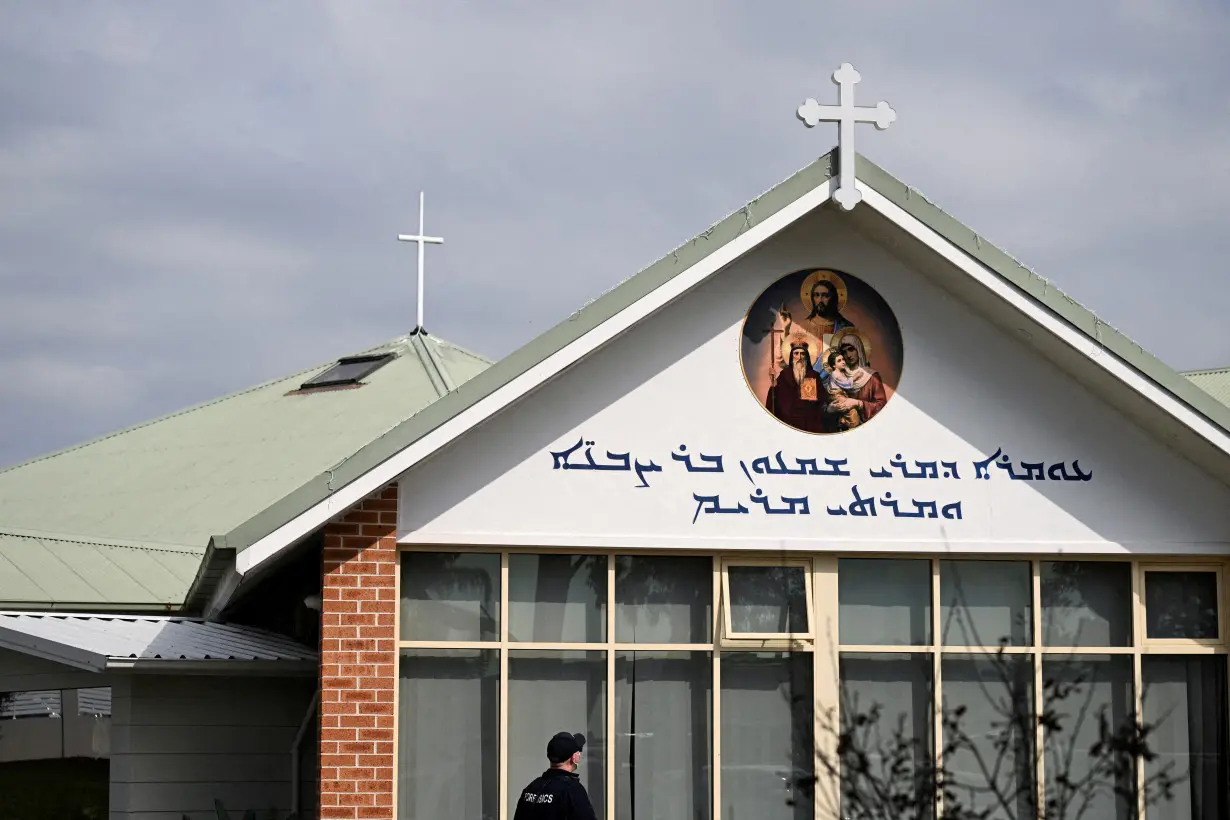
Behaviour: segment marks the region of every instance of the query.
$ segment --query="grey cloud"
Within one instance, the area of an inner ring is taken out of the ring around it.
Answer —
[[[1219,330],[1230,296],[1217,277],[1227,243],[1219,223],[1230,207],[1227,10],[1208,0],[1175,8],[1152,0],[1014,5],[977,3],[499,3],[69,3],[0,3],[0,366],[21,380],[0,394],[0,465],[28,457],[392,337],[414,324],[413,250],[393,238],[416,222],[417,191],[427,189],[429,230],[447,241],[428,252],[427,325],[432,332],[491,356],[503,355],[829,148],[835,133],[802,128],[792,113],[803,97],[836,95],[827,75],[844,59],[861,69],[860,98],[890,100],[901,116],[889,132],[860,131],[860,149],[1180,368],[1230,363],[1230,343]],[[1166,150],[1181,160],[1163,168]]]

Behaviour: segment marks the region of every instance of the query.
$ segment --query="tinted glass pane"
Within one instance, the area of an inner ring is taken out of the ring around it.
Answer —
[[[1216,639],[1218,635],[1218,612],[1216,575],[1213,571],[1178,572],[1145,572],[1145,596],[1147,637],[1153,639]]]
[[[1131,656],[1069,656],[1059,660],[1049,656],[1043,662],[1043,700],[1057,722],[1057,730],[1046,732],[1045,765],[1047,801],[1055,801],[1055,817],[1080,817],[1090,820],[1129,820],[1133,817],[1134,800],[1119,795],[1134,793],[1131,757],[1092,756],[1101,739],[1102,719],[1110,733],[1130,727],[1134,710]],[[1117,774],[1110,765],[1117,761],[1125,765]]]
[[[604,642],[606,633],[607,575],[606,557],[601,555],[511,554],[509,560],[509,639],[515,641],[556,642]]]
[[[1131,644],[1132,626],[1132,592],[1131,567],[1128,563],[1064,561],[1060,562],[1040,562],[1040,588],[1042,611],[1043,644],[1053,646],[1127,646]]]
[[[512,818],[523,788],[547,768],[546,746],[552,736],[561,730],[586,736],[579,773],[597,815],[605,817],[606,693],[606,653],[599,651],[514,651],[509,654],[508,715],[508,818]],[[460,782],[468,781],[468,773],[459,768],[452,773]]]
[[[616,657],[615,708],[616,727],[615,746],[615,817],[621,820],[640,820],[658,818],[685,818],[707,820],[711,817],[712,701],[712,657],[709,652],[619,652]]]
[[[330,368],[308,382],[310,384],[323,384],[354,380],[371,368],[373,363],[369,361],[352,362],[340,363]]]
[[[398,733],[398,817],[438,820],[465,820],[497,816],[499,788],[498,756],[499,742],[499,671],[498,650],[429,650],[401,649]]]
[[[723,653],[721,656],[721,819],[726,820],[810,820],[813,816],[813,720],[812,655],[803,653]]]
[[[931,623],[931,564],[929,560],[865,559],[839,559],[839,626],[840,642],[849,645],[926,645],[930,643]]]
[[[942,641],[947,646],[998,646],[1002,641],[1011,646],[1030,645],[1032,626],[1032,574],[1029,562],[987,561],[940,561]]]
[[[616,560],[616,640],[623,642],[662,643],[709,643],[712,638],[711,618],[713,595],[713,561],[706,557],[619,556]]]
[[[403,640],[475,641],[499,639],[500,556],[496,554],[406,552],[402,556],[400,634]]]
[[[956,720],[961,734],[969,741],[955,746],[945,760],[952,800],[945,800],[945,809],[957,816],[972,816],[955,812],[958,805],[966,811],[985,812],[987,820],[1014,820],[1032,816],[1036,798],[1033,759],[1034,738],[1032,657],[1019,655],[988,655],[984,656],[945,656],[942,662],[942,700],[946,719]],[[1006,797],[1007,809],[995,796],[995,792]],[[945,741],[957,736],[945,728]],[[958,717],[957,709],[965,709]]]
[[[1226,656],[1146,656],[1142,657],[1143,722],[1151,728],[1149,748],[1157,757],[1145,765],[1145,777],[1155,777],[1169,765],[1169,777],[1176,780],[1172,800],[1164,800],[1149,808],[1149,816],[1177,820],[1221,820],[1230,814],[1226,784],[1230,782],[1230,772],[1227,768]]]
[[[732,566],[727,569],[730,595],[730,616],[732,633],[806,633],[808,629],[805,570],[800,567],[752,566]]]
[[[934,748],[932,744],[932,698],[933,656],[929,654],[863,654],[841,653],[840,662],[842,731],[849,744],[842,758],[841,791],[844,817],[858,814],[857,807],[875,806],[887,782],[896,794],[912,794],[915,806],[933,806],[935,790],[928,786],[934,766]],[[933,816],[930,811],[909,815],[918,818]]]

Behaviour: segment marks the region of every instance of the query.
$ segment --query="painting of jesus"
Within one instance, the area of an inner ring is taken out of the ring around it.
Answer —
[[[759,296],[743,324],[742,365],[747,383],[766,410],[779,421],[802,432],[817,434],[843,433],[863,427],[883,409],[896,388],[901,372],[903,354],[900,330],[891,309],[875,290],[854,275],[829,269],[817,268],[797,271],[780,278]]]

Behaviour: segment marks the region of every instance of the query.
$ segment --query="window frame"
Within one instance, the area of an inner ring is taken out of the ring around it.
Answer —
[[[811,653],[814,673],[815,773],[822,779],[821,754],[833,755],[835,739],[826,734],[827,722],[840,715],[839,658],[844,651],[866,654],[927,654],[931,660],[932,733],[937,761],[944,743],[941,722],[944,687],[942,671],[944,656],[1001,652],[1000,646],[946,646],[941,643],[940,561],[951,560],[1030,562],[1032,642],[1002,649],[1010,655],[1030,655],[1034,678],[1032,703],[1036,711],[1044,708],[1043,668],[1047,660],[1078,660],[1083,656],[1127,656],[1132,664],[1132,707],[1136,716],[1143,715],[1142,660],[1149,655],[1220,655],[1230,664],[1230,615],[1225,598],[1230,558],[1209,555],[1176,557],[1109,554],[880,551],[853,552],[848,550],[766,554],[741,551],[619,548],[573,548],[440,544],[399,544],[394,648],[446,648],[499,650],[500,677],[499,813],[507,820],[509,790],[521,785],[508,783],[508,674],[510,650],[553,649],[607,652],[605,737],[606,811],[613,816],[616,796],[615,735],[615,662],[619,652],[709,651],[714,668],[711,679],[710,820],[722,820],[721,659],[726,652],[751,651]],[[500,640],[475,642],[401,640],[401,557],[409,552],[471,552],[500,554]],[[568,643],[513,642],[509,638],[508,556],[518,553],[603,554],[607,560],[607,641]],[[711,564],[712,605],[709,640],[704,643],[639,643],[616,640],[616,566],[619,556],[704,556]],[[931,565],[931,641],[924,645],[849,645],[840,643],[839,562],[841,558],[928,560]],[[1041,564],[1057,560],[1130,565],[1130,646],[1075,646],[1045,643],[1042,625]],[[741,566],[798,566],[804,571],[808,633],[730,634],[729,568]],[[1145,585],[1147,572],[1210,571],[1216,574],[1219,639],[1147,639]],[[1036,728],[1034,781],[1040,802],[1045,799],[1047,764],[1042,726]],[[1146,814],[1141,786],[1145,775],[1143,764],[1136,767],[1137,820],[1159,820],[1166,807],[1156,805]],[[836,783],[815,788],[814,820],[836,820],[826,796]],[[400,778],[398,742],[394,742],[394,806]],[[400,735],[397,687],[395,691],[394,738]]]
[[[813,581],[814,563],[811,557],[799,558],[741,557],[722,557],[720,572],[721,627],[720,642],[722,648],[733,650],[763,649],[767,651],[776,650],[788,650],[811,645],[815,641],[816,604]],[[765,567],[798,568],[803,572],[805,588],[804,612],[808,627],[806,632],[737,633],[732,630],[729,572],[732,567]]]
[[[1177,562],[1167,563],[1143,561],[1137,564],[1136,571],[1139,575],[1139,590],[1138,613],[1140,628],[1138,637],[1143,651],[1152,654],[1165,653],[1172,654],[1177,650],[1217,650],[1225,648],[1227,635],[1224,563],[1204,562]],[[1215,599],[1217,607],[1217,626],[1218,634],[1216,638],[1149,638],[1148,633],[1147,608],[1147,578],[1149,573],[1176,573],[1180,572],[1213,573],[1215,577]]]

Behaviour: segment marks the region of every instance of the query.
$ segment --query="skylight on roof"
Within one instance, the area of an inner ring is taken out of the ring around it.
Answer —
[[[342,358],[325,370],[302,384],[299,389],[307,389],[358,384],[364,378],[395,357],[392,353],[347,357]]]

